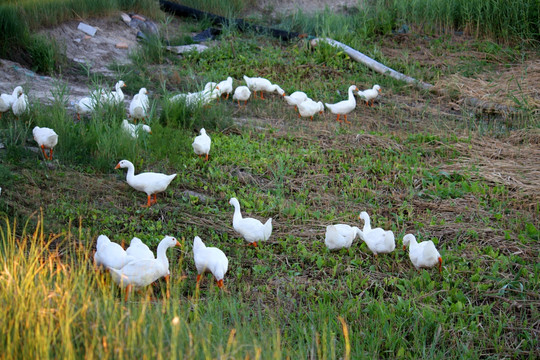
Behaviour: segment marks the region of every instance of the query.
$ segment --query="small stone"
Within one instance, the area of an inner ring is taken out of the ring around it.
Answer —
[[[85,37],[84,35],[84,40],[92,39],[91,38],[91,36],[87,35]]]
[[[115,45],[116,48],[121,49],[128,49],[129,47],[129,45],[128,44],[124,42],[120,42]]]
[[[124,13],[121,13],[120,15],[122,19],[125,23],[129,25],[130,21],[131,23],[131,18],[128,14]]]
[[[197,44],[191,44],[193,45],[173,46],[167,46],[167,50],[174,52],[177,54],[180,54],[192,51],[196,51],[200,53],[201,52],[209,48],[208,47],[208,46]]]
[[[97,29],[89,25],[82,22],[79,24],[77,29],[82,31],[91,36],[94,36],[97,30]]]

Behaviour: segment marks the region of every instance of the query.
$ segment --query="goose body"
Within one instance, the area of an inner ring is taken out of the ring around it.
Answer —
[[[94,111],[95,106],[96,102],[94,97],[83,97],[75,104],[75,108],[77,115],[78,120],[80,120],[80,115],[84,115],[89,114]]]
[[[57,145],[58,141],[58,136],[54,130],[46,127],[40,127],[36,126],[33,130],[33,136],[35,141],[37,142],[41,149],[45,158],[52,161],[53,155],[53,148]],[[50,150],[48,156],[45,151],[46,149]]]
[[[268,219],[265,224],[258,220],[253,218],[243,218],[241,214],[240,205],[236,198],[231,198],[229,203],[234,206],[235,209],[233,217],[233,229],[242,236],[250,245],[257,246],[257,242],[269,240],[272,232],[272,218]]]
[[[178,94],[172,97],[171,97],[170,101],[174,102],[183,100],[188,107],[200,106],[209,104],[213,100],[217,99],[220,95],[220,91],[215,82],[210,82],[205,85],[205,88],[201,91],[193,93],[186,93]]]
[[[366,102],[366,105],[370,104],[371,106],[373,105],[373,101],[377,98],[379,94],[381,89],[379,85],[374,85],[372,89],[368,89],[363,91],[358,91],[356,94]]]
[[[339,122],[340,115],[344,115],[346,123],[350,123],[347,120],[347,114],[351,112],[355,109],[356,105],[356,101],[354,97],[353,91],[358,91],[358,89],[355,85],[351,85],[348,90],[348,99],[339,102],[334,104],[325,103],[325,105],[333,114],[337,114],[337,121]]]
[[[94,259],[95,265],[99,267],[119,269],[125,266],[129,262],[134,260],[134,258],[127,255],[126,251],[118,244],[110,241],[110,239],[105,235],[99,235],[97,239],[96,250],[94,255]]]
[[[232,77],[228,77],[227,80],[221,81],[221,82],[217,84],[217,88],[218,88],[220,92],[220,96],[226,94],[226,99],[228,99],[231,92],[232,94],[233,90],[233,81]]]
[[[115,84],[115,91],[107,92],[101,91],[100,94],[100,99],[102,103],[111,104],[109,105],[122,104],[124,101],[124,95],[121,88],[126,86],[124,82],[121,80]]]
[[[439,272],[443,271],[442,270],[442,258],[436,248],[434,244],[431,240],[418,243],[414,235],[412,234],[406,234],[403,239],[403,249],[405,250],[408,245],[409,247],[409,257],[416,269],[425,268],[431,268],[439,264]]]
[[[306,117],[310,117],[312,120],[315,113],[319,112],[319,114],[322,114],[324,110],[324,106],[322,102],[321,101],[317,102],[314,101],[310,99],[307,99],[298,105],[299,116]]]
[[[204,128],[201,128],[200,133],[194,140],[192,144],[195,154],[199,155],[200,156],[205,155],[206,157],[206,161],[208,161],[208,158],[211,145],[211,139],[207,134]]]
[[[137,124],[139,125],[129,123],[127,119],[124,119],[122,123],[122,128],[130,135],[134,138],[138,138],[139,134],[140,131],[144,131],[150,134],[151,134],[151,130],[150,126],[143,124]]]
[[[206,247],[199,236],[194,237],[193,252],[195,265],[198,273],[197,278],[197,282],[199,282],[203,273],[207,272],[211,272],[220,288],[223,286],[223,280],[228,268],[228,259],[221,249],[213,247]]]
[[[165,191],[168,186],[177,174],[168,175],[160,173],[149,172],[141,173],[137,175],[134,174],[135,171],[134,166],[129,160],[121,160],[114,169],[123,168],[127,168],[128,170],[126,180],[129,185],[135,189],[146,193],[148,197],[148,201],[146,207],[148,207],[157,202],[157,193]],[[154,199],[151,201],[151,195],[154,195]]]
[[[297,91],[287,96],[284,96],[284,99],[287,103],[288,104],[292,106],[297,106],[304,101],[308,99],[308,95],[301,91]]]
[[[217,83],[213,82],[210,82],[206,83],[203,91],[202,92],[202,101],[203,105],[205,105],[209,103],[213,100],[218,99],[221,95],[221,89]]]
[[[360,232],[359,227],[352,227],[346,224],[336,224],[334,225],[330,225],[326,227],[325,242],[326,245],[329,250],[335,250],[343,248],[349,248],[352,244],[353,241]]]
[[[395,239],[394,235],[392,231],[386,231],[381,228],[377,228],[373,229],[371,228],[369,215],[365,211],[360,214],[359,218],[364,220],[364,226],[360,234],[361,239],[365,242],[368,247],[376,256],[380,253],[388,253],[392,252],[395,248]]]
[[[22,93],[21,93],[15,101],[12,106],[12,111],[15,116],[18,117],[28,110],[28,98],[26,94]]]
[[[120,81],[115,84],[115,91],[112,91],[112,95],[116,104],[122,104],[124,101],[125,96],[121,88],[126,86],[124,82],[120,80]]]
[[[250,78],[244,75],[244,79],[249,89],[254,92],[254,96],[256,97],[256,93],[257,91],[261,92],[261,98],[264,99],[262,92],[269,92],[271,93],[276,92],[280,95],[285,96],[285,92],[279,85],[273,84],[267,79],[259,77],[254,77]]]
[[[130,242],[130,246],[126,250],[126,254],[138,260],[145,259],[155,259],[154,255],[150,248],[145,244],[137,237],[133,237]]]
[[[2,113],[7,111],[11,109],[15,101],[18,99],[19,95],[23,94],[23,89],[21,86],[17,86],[14,90],[12,94],[5,94],[5,93],[0,95],[0,118],[2,114]]]
[[[149,105],[148,97],[146,88],[141,88],[138,94],[135,95],[130,103],[129,112],[130,116],[134,119],[144,119],[147,117],[147,113]]]
[[[237,86],[235,90],[233,96],[233,100],[237,100],[238,101],[238,105],[240,105],[240,101],[244,101],[245,103],[246,104],[251,95],[251,93],[250,89],[246,86]]]
[[[155,259],[136,259],[129,262],[119,269],[108,267],[112,278],[119,286],[126,289],[126,302],[129,295],[130,288],[138,288],[147,286],[164,276],[168,281],[169,271],[169,262],[166,254],[166,250],[171,247],[180,246],[180,243],[174,237],[166,236],[160,242],[157,249],[157,255]]]

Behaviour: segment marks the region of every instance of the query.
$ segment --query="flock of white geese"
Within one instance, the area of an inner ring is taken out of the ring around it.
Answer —
[[[244,100],[244,107],[252,92],[256,99],[258,91],[260,97],[264,99],[263,92],[276,93],[283,96],[288,105],[295,106],[300,116],[313,118],[314,114],[324,111],[324,106],[337,116],[337,121],[341,122],[340,115],[347,124],[347,115],[355,109],[356,105],[355,93],[368,105],[372,106],[380,91],[380,85],[360,92],[355,84],[348,87],[348,99],[332,104],[317,102],[311,99],[303,92],[297,91],[288,96],[281,87],[263,78],[243,76],[247,86],[238,86],[233,92],[233,79],[229,77],[220,83],[209,82],[201,92],[180,94],[170,97],[170,102],[184,101],[187,106],[205,105],[216,99],[233,94],[232,99],[239,103]],[[167,282],[170,274],[166,250],[180,244],[174,237],[165,236],[158,245],[156,255],[139,239],[134,237],[125,251],[121,245],[110,241],[106,235],[99,235],[93,262],[99,267],[109,270],[113,280],[125,289],[127,299],[131,289],[145,287],[163,277]],[[363,229],[345,224],[335,224],[326,226],[325,243],[329,250],[334,250],[351,247],[355,238],[359,237],[375,255],[393,252],[396,246],[393,231],[372,227],[368,213],[364,211],[358,216],[364,223]],[[135,174],[134,164],[127,160],[121,160],[114,169],[127,168],[126,182],[134,189],[146,193],[148,201],[142,206],[149,207],[157,202],[157,194],[166,190],[176,175],[150,172]],[[193,254],[197,273],[197,285],[206,271],[212,273],[219,287],[224,287],[224,278],[228,268],[228,258],[219,248],[207,247],[197,235],[193,242]],[[250,245],[257,247],[259,242],[267,241],[272,233],[272,217],[264,223],[256,219],[242,216],[238,199],[232,197],[229,202],[234,208],[232,227]],[[417,242],[414,234],[406,234],[403,239],[403,248],[409,247],[409,258],[416,269],[438,266],[442,272],[442,258],[432,241]],[[109,92],[101,90],[95,91],[79,100],[75,107],[78,117],[91,113],[98,103],[121,104],[125,101],[122,89],[125,85],[122,80],[115,85],[115,90]],[[0,103],[0,111],[4,112],[11,109],[17,117],[27,110],[28,100],[21,87],[17,86],[12,95],[2,93]],[[33,130],[34,139],[40,147],[46,159],[52,160],[54,147],[58,142],[58,135],[51,129],[36,126]],[[148,91],[142,87],[131,101],[128,116],[135,121],[148,118]],[[211,144],[211,139],[203,127],[192,143],[194,153],[208,160]],[[135,139],[141,131],[151,132],[150,126],[142,124],[133,124],[124,119],[122,126]]]

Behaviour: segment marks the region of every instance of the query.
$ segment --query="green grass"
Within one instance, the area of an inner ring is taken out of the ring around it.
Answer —
[[[31,111],[18,121],[8,112],[0,120],[0,140],[7,148],[0,151],[0,210],[5,216],[0,225],[0,320],[0,347],[5,358],[67,357],[132,358],[315,358],[322,359],[355,358],[534,358],[539,345],[534,323],[538,317],[540,209],[535,191],[505,181],[529,175],[526,168],[486,170],[481,166],[503,158],[519,165],[531,151],[539,129],[538,119],[527,112],[516,118],[486,118],[448,109],[447,101],[373,73],[327,45],[312,48],[226,29],[219,45],[202,54],[192,53],[183,57],[150,53],[162,39],[155,39],[132,56],[133,64],[112,66],[127,84],[128,98],[144,85],[150,92],[152,134],[133,141],[119,129],[126,110],[122,107],[104,107],[78,122],[66,107],[67,87],[58,84],[51,106],[31,99]],[[268,77],[289,92],[300,90],[327,103],[342,99],[349,84],[381,84],[384,94],[375,108],[360,107],[350,115],[351,126],[338,125],[329,113],[311,120],[301,119],[276,95],[239,107],[230,100],[195,109],[166,101],[174,93],[201,90],[205,83],[232,76],[237,87],[244,74]],[[127,303],[109,275],[96,273],[91,262],[97,234],[105,234],[118,243],[137,236],[154,249],[165,233],[179,238],[183,247],[167,251],[171,264],[170,300],[165,299],[165,282],[134,294]],[[414,58],[394,58],[381,51],[395,45],[393,38],[375,36],[369,44],[347,37],[355,46],[416,77],[449,75],[463,70],[494,71],[489,62],[479,69],[477,55],[462,55],[466,49],[516,62],[526,60],[530,53],[483,41],[465,43],[442,37],[411,44],[411,52],[432,49],[446,62],[443,69],[436,63],[417,67]],[[324,226],[335,223],[359,224],[358,213],[366,209],[372,216],[372,224],[395,231],[397,251],[375,259],[365,244],[356,241],[350,249],[329,253],[324,244]],[[191,246],[195,234],[225,252],[230,260],[223,293],[208,275],[197,290]],[[146,196],[125,184],[126,171],[112,169],[123,157],[133,162],[137,170],[179,174],[151,209],[141,208]],[[233,210],[227,201],[234,196],[240,200],[243,214],[261,219],[274,218],[274,231],[270,241],[253,250],[231,228]],[[401,245],[401,238],[410,231],[420,240],[434,240],[444,259],[443,273],[432,270],[415,271]],[[60,138],[52,165],[44,162],[30,133],[34,125],[54,127]],[[213,137],[209,163],[193,155],[191,144],[201,126]],[[93,74],[88,80],[89,84],[111,83]],[[184,32],[196,31],[200,25],[187,20]],[[346,36],[333,30],[329,25],[328,37]]]

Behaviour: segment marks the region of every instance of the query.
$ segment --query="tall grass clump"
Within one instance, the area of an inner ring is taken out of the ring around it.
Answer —
[[[173,0],[171,1],[182,5],[187,6],[218,15],[228,18],[235,18],[240,16],[243,12],[254,4],[254,0],[230,0],[226,1],[216,0]]]
[[[328,9],[310,14],[299,11],[284,19],[281,26],[291,30],[305,32],[315,36],[329,36],[341,41],[356,42],[365,38],[380,34],[385,35],[405,24],[423,31],[439,34],[456,31],[462,31],[470,35],[478,37],[486,37],[508,42],[523,40],[540,40],[540,13],[537,0],[520,0],[511,2],[500,0],[404,0],[377,0],[364,3],[353,14],[339,14]]]
[[[398,19],[410,24],[417,25],[428,31],[434,31],[439,33],[447,31],[463,31],[468,34],[478,37],[489,37],[506,41],[515,41],[519,39],[528,40],[540,40],[540,14],[538,0],[518,0],[514,1],[494,0],[411,0],[399,1],[395,0],[393,3]]]
[[[81,118],[81,121],[76,121],[67,111],[67,90],[64,84],[59,84],[53,92],[55,100],[52,105],[48,106],[48,111],[42,111],[41,104],[36,105],[33,121],[36,125],[49,127],[55,130],[59,137],[58,144],[55,148],[55,153],[58,158],[75,166],[90,166],[99,171],[109,171],[112,164],[116,162],[121,158],[137,159],[144,155],[145,146],[145,139],[146,133],[140,135],[138,139],[134,139],[123,130],[121,125],[125,112],[123,105],[98,105],[93,113],[87,118]]]

